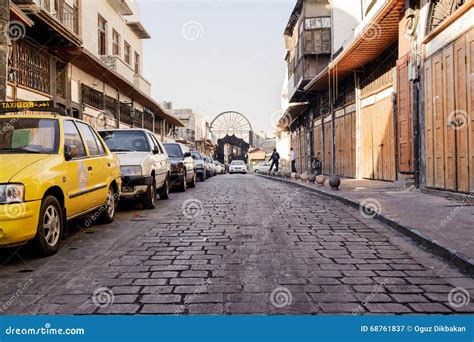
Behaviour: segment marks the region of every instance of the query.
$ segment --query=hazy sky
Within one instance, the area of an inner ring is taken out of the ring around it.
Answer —
[[[271,115],[280,108],[280,98],[285,72],[283,31],[296,1],[292,0],[203,0],[187,1],[139,0],[142,22],[153,39],[144,41],[144,75],[152,84],[153,97],[158,100],[171,100],[174,108],[192,108],[210,121],[219,113],[230,110],[239,111],[248,117],[255,131],[262,129],[272,131]]]

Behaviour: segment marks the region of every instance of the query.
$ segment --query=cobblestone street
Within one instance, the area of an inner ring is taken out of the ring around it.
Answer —
[[[116,221],[110,225],[72,228],[59,253],[49,258],[38,258],[13,250],[2,251],[0,274],[0,307],[2,314],[340,314],[473,313],[473,304],[460,305],[457,297],[467,290],[474,296],[474,280],[460,273],[454,268],[378,221],[363,217],[358,210],[304,189],[253,175],[225,175],[212,178],[183,193],[173,193],[168,201],[159,201],[156,210],[130,210],[130,204],[122,205]]]

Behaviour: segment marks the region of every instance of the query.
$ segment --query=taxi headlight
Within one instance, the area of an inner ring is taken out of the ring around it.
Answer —
[[[141,166],[121,166],[120,168],[121,172],[121,176],[138,176],[143,175]]]
[[[14,203],[23,202],[24,200],[24,185],[20,184],[0,184],[0,203]]]

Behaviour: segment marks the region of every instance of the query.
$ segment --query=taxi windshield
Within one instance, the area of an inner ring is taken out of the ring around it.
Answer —
[[[58,121],[55,119],[33,118],[20,118],[15,117],[11,118],[0,118],[0,153],[4,154],[9,153],[26,154],[26,153],[49,154],[53,154],[58,152],[59,140],[59,134]]]

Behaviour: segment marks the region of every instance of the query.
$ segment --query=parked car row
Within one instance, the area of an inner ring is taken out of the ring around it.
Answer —
[[[62,236],[69,221],[78,217],[90,216],[91,220],[109,223],[114,220],[119,200],[138,200],[144,209],[155,209],[157,197],[164,200],[169,198],[171,187],[183,191],[196,185],[196,177],[217,173],[217,164],[206,161],[204,156],[201,162],[193,157],[200,153],[189,151],[186,146],[176,143],[162,144],[153,133],[145,129],[108,129],[97,132],[92,126],[82,120],[53,114],[10,114],[0,116],[0,247],[12,247],[29,242],[42,255],[51,255],[59,250]]]

